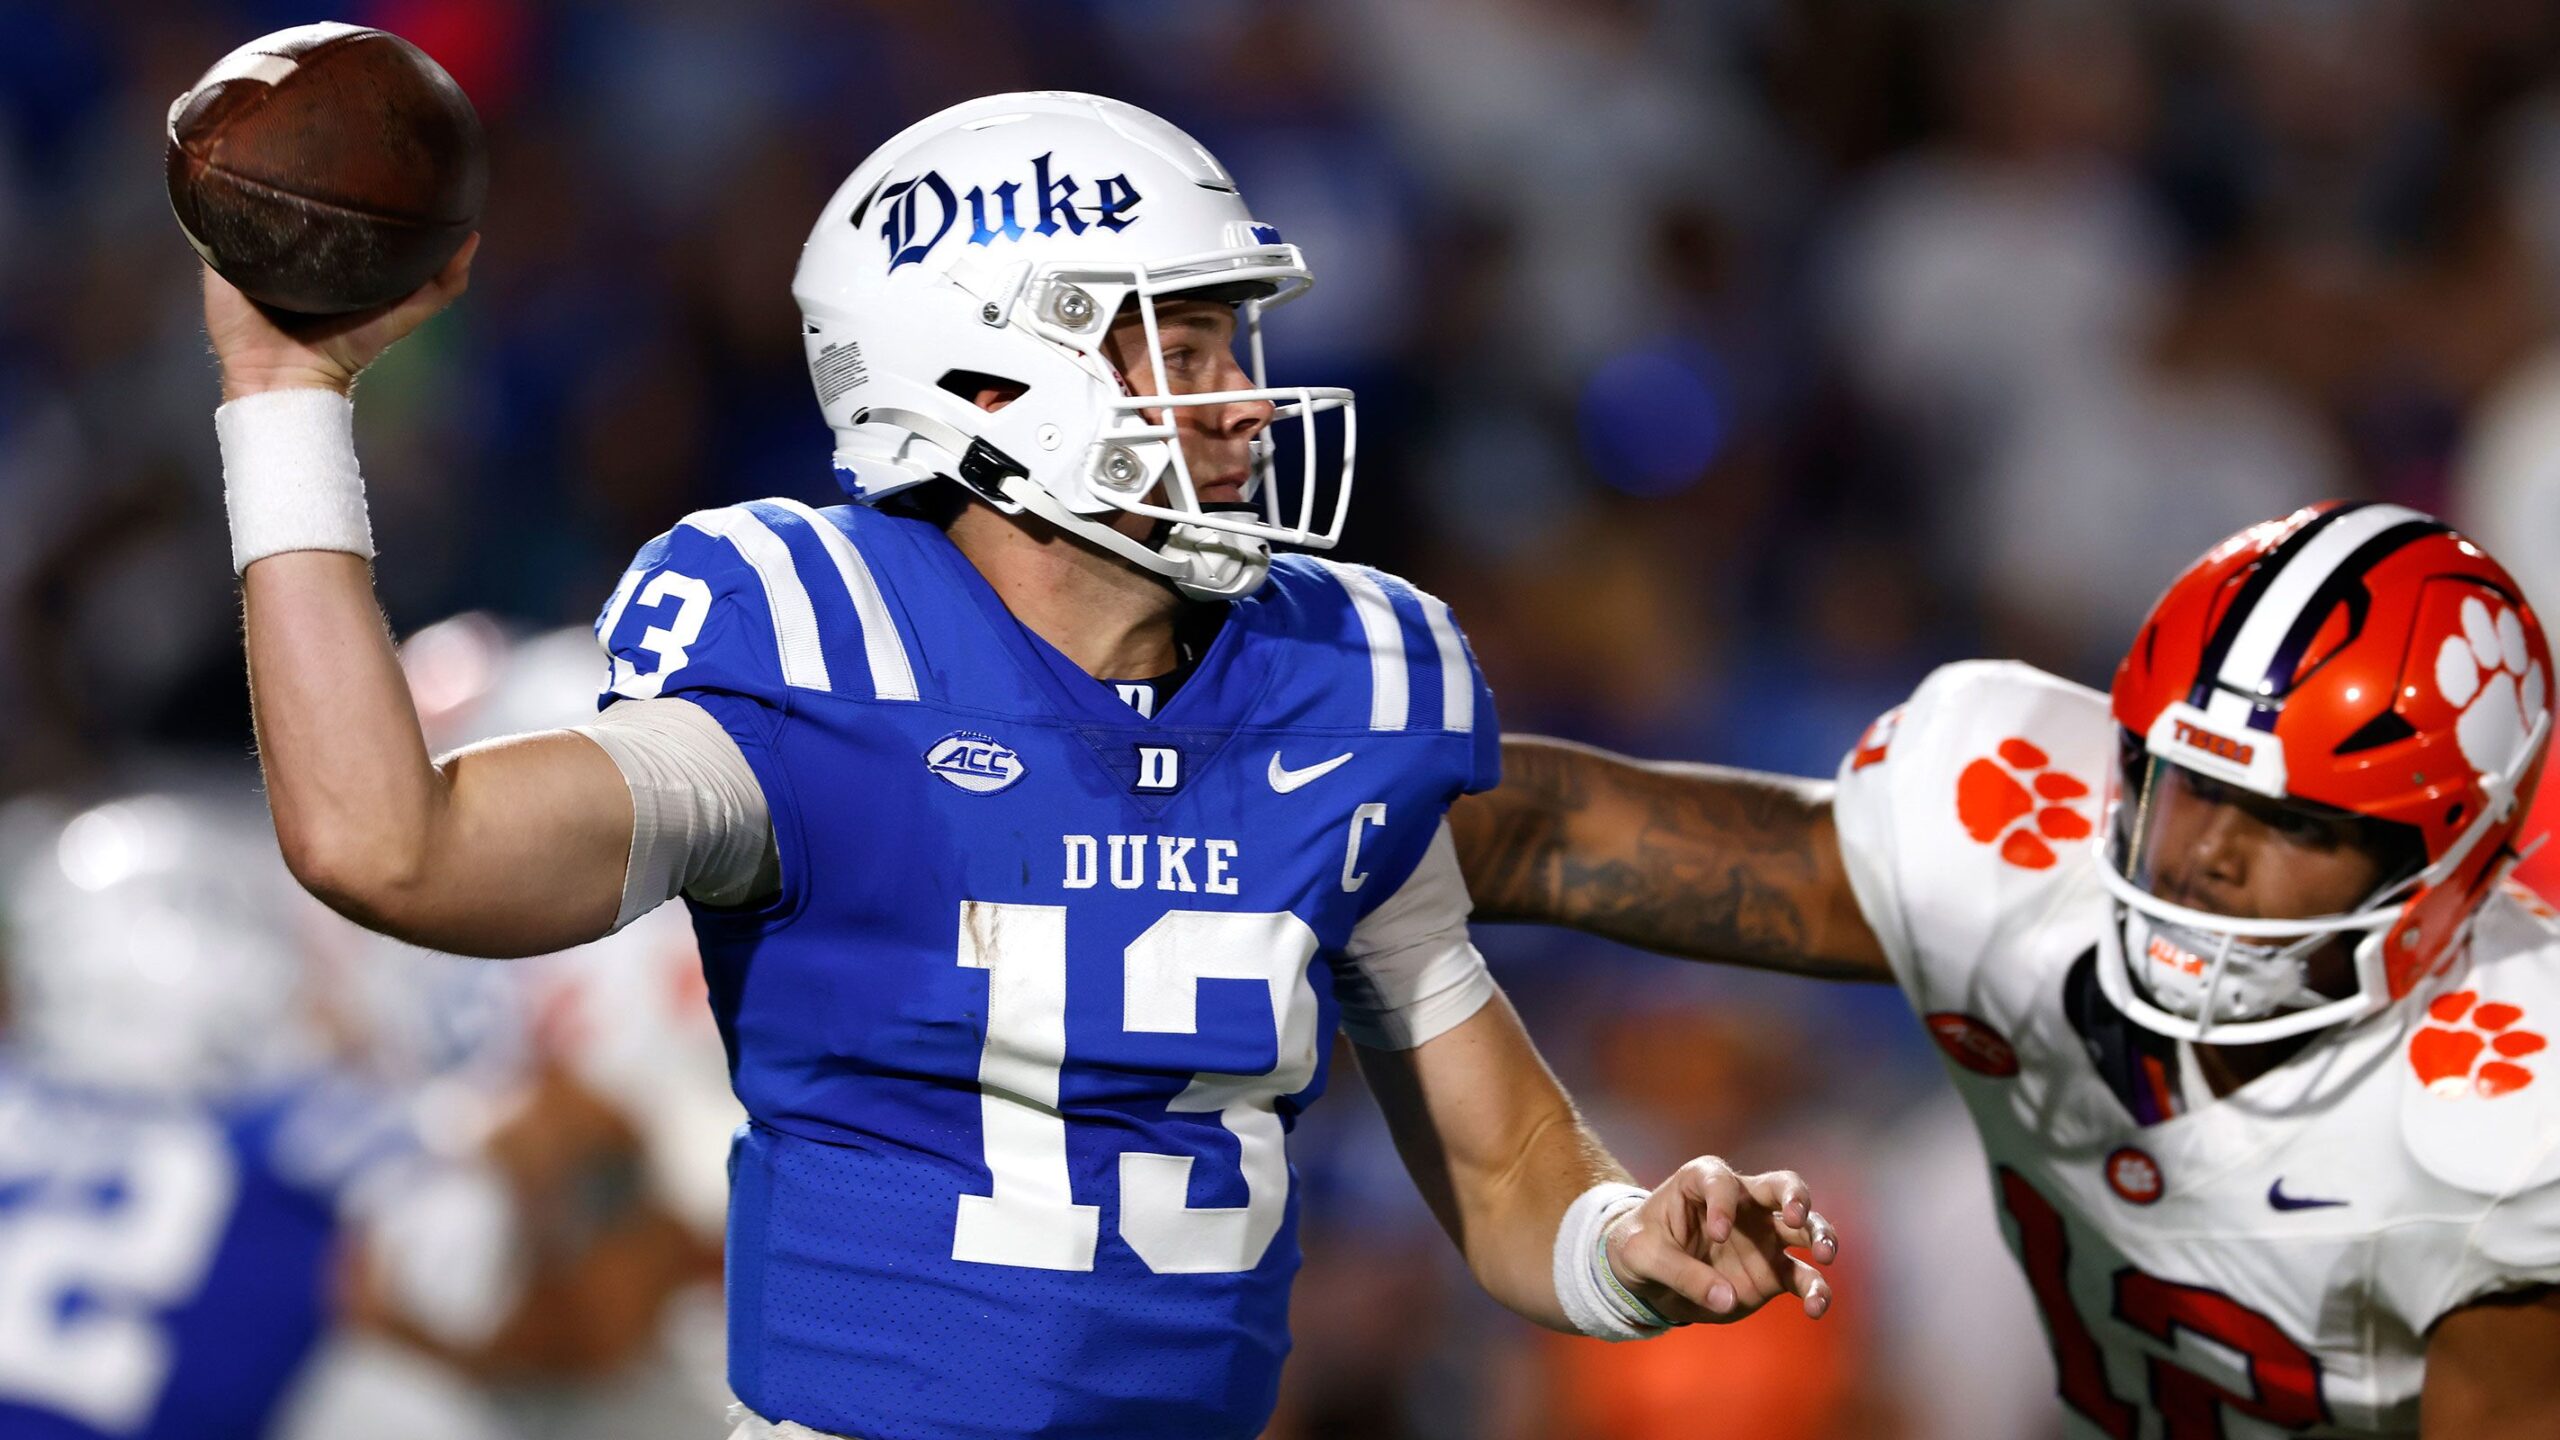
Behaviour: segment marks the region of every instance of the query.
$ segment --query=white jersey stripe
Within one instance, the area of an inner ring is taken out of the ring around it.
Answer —
[[[865,652],[875,695],[882,700],[914,701],[920,696],[910,660],[883,593],[868,564],[848,536],[805,503],[783,497],[770,501],[802,519],[817,533],[854,603],[861,622]]]
[[[2217,680],[2248,694],[2257,694],[2275,654],[2305,605],[2334,572],[2370,539],[2396,526],[2429,518],[2401,505],[2373,504],[2336,518],[2314,535],[2266,589],[2227,651]]]
[[[811,600],[799,577],[786,542],[761,519],[744,506],[693,512],[680,524],[729,541],[756,572],[764,588],[778,644],[781,672],[786,685],[797,689],[830,690],[831,686]]]
[[[1438,654],[1441,671],[1443,728],[1465,734],[1473,729],[1474,683],[1463,645],[1446,603],[1417,588],[1414,592],[1419,601]]]
[[[1361,567],[1331,562],[1322,562],[1348,593],[1369,646],[1373,686],[1370,728],[1380,731],[1400,731],[1406,728],[1409,708],[1409,681],[1402,625],[1387,594],[1372,574]]]

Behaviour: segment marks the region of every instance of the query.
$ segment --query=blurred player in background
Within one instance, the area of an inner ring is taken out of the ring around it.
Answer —
[[[495,1175],[429,1151],[394,1096],[341,1068],[296,917],[307,909],[275,860],[252,802],[163,792],[121,799],[63,818],[29,801],[13,814],[6,912],[6,1044],[0,1044],[0,1434],[32,1440],[229,1440],[338,1433],[328,1416],[361,1413],[366,1434],[392,1440],[497,1440],[502,1433],[459,1383],[420,1356],[349,1334],[349,1308],[359,1308],[439,1347],[462,1348],[499,1327],[518,1294]]]
[[[39,801],[10,814],[0,1139],[0,1436],[290,1440],[361,1433],[376,1440],[562,1440],[697,1435],[719,1415],[716,1283],[723,1151],[734,1111],[682,925],[640,925],[587,952],[508,969],[423,954],[344,954],[345,928],[298,893],[276,859],[254,800],[208,787],[118,799],[66,817]],[[574,632],[574,680],[557,643],[510,647],[483,626],[444,625],[410,647],[445,683],[432,713],[446,738],[539,704],[574,714],[597,663],[591,635]],[[454,683],[470,650],[480,682]]]
[[[1899,983],[1942,1050],[1990,1154],[1994,1199],[2049,1330],[2071,1434],[2119,1440],[2286,1434],[2521,1440],[2560,1433],[2560,1099],[2544,1034],[2560,1014],[2560,937],[2551,908],[2508,880],[2550,730],[2552,667],[2543,629],[2513,578],[2471,543],[2423,514],[2370,503],[2315,506],[2232,536],[2172,584],[2136,637],[2107,697],[2017,664],[1970,662],[1944,667],[1868,732],[1829,784],[1698,766],[1648,766],[1553,742],[1515,742],[1503,787],[1452,812],[1468,880],[1484,913],[1579,923],[1658,950],[1827,978]]]
[[[909,128],[856,170],[819,217],[794,286],[849,508],[771,501],[696,514],[640,553],[596,627],[614,663],[602,719],[432,760],[373,602],[347,392],[365,363],[461,291],[471,254],[388,314],[289,333],[208,272],[205,308],[229,400],[219,415],[261,743],[279,837],[297,876],[336,907],[380,931],[451,952],[520,956],[592,941],[682,893],[691,903],[736,1088],[751,1117],[732,1155],[729,1367],[747,1437],[809,1429],[888,1440],[1017,1434],[1253,1436],[1272,1409],[1297,1250],[1285,1131],[1320,1091],[1336,1024],[1353,1036],[1412,1175],[1489,1293],[1539,1323],[1623,1339],[1745,1314],[1791,1290],[1818,1312],[1828,1287],[1787,1245],[1835,1250],[1800,1178],[1693,1160],[1651,1193],[1629,1185],[1544,1067],[1465,934],[1466,903],[1442,817],[1454,796],[1494,784],[1499,746],[1489,697],[1445,606],[1376,572],[1269,554],[1271,542],[1330,546],[1350,495],[1349,392],[1266,384],[1261,316],[1312,277],[1199,144],[1150,114],[1097,97],[1036,93],[971,102]],[[1294,433],[1296,465],[1272,460],[1273,424]]]
[[[479,1144],[508,1175],[527,1244],[548,1252],[547,1305],[469,1360],[514,1433],[528,1440],[676,1440],[709,1432],[724,1410],[718,1285],[728,1140],[741,1119],[705,996],[698,952],[681,912],[667,908],[586,947],[501,966],[420,951],[353,928],[334,979],[362,1012],[374,1064],[448,1127],[486,1135]],[[489,738],[569,723],[590,712],[601,658],[585,626],[518,638],[489,617],[470,613],[429,626],[404,641],[399,656],[429,744],[440,752]]]

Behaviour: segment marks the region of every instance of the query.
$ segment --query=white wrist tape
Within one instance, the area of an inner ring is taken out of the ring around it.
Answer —
[[[1553,1258],[1553,1280],[1556,1296],[1570,1323],[1581,1333],[1613,1342],[1650,1338],[1670,1328],[1663,1318],[1629,1292],[1609,1265],[1604,1242],[1613,1221],[1642,1203],[1648,1192],[1631,1185],[1606,1181],[1587,1190],[1568,1207],[1559,1228]]]
[[[235,572],[268,555],[297,550],[335,550],[371,559],[374,549],[352,434],[352,404],[348,397],[326,389],[300,388],[257,393],[225,403],[214,414],[221,453]]]

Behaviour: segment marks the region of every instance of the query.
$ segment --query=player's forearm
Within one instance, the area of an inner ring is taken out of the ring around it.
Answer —
[[[1538,1325],[1567,1333],[1576,1333],[1555,1290],[1554,1257],[1559,1227],[1573,1199],[1597,1184],[1630,1178],[1568,1104],[1534,1122],[1506,1168],[1452,1176],[1452,1183],[1438,1196],[1426,1185],[1423,1191],[1443,1228],[1459,1248],[1477,1284],[1498,1303]]]
[[[1564,1213],[1578,1195],[1603,1182],[1628,1182],[1629,1176],[1568,1104],[1525,1138],[1512,1171],[1477,1187],[1467,1201],[1466,1257],[1472,1273],[1487,1293],[1519,1315],[1547,1328],[1576,1334],[1555,1290],[1554,1257]]]
[[[1497,996],[1477,1016],[1414,1051],[1359,1050],[1363,1069],[1417,1188],[1485,1291],[1508,1308],[1548,1328],[1572,1330],[1554,1289],[1553,1258],[1560,1221],[1575,1198],[1597,1183],[1628,1178],[1588,1129],[1527,1038],[1507,1000]]]
[[[1563,741],[1527,737],[1504,742],[1504,781],[1496,791],[1463,799],[1450,812],[1459,854],[1478,918],[1563,924],[1665,953],[1829,978],[1886,981],[1891,975],[1857,907],[1841,864],[1826,782],[1700,765],[1643,762]]]

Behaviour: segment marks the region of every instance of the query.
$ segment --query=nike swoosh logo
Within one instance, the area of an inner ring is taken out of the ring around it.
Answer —
[[[2266,1199],[2272,1208],[2281,1211],[2293,1211],[2320,1208],[2341,1207],[2349,1204],[2347,1200],[2304,1198],[2287,1195],[2281,1189],[2282,1181],[2280,1176],[2270,1184]]]
[[[1275,793],[1288,794],[1333,771],[1354,758],[1354,752],[1346,752],[1329,760],[1298,769],[1290,769],[1283,766],[1279,752],[1274,752],[1269,764],[1267,779]]]

